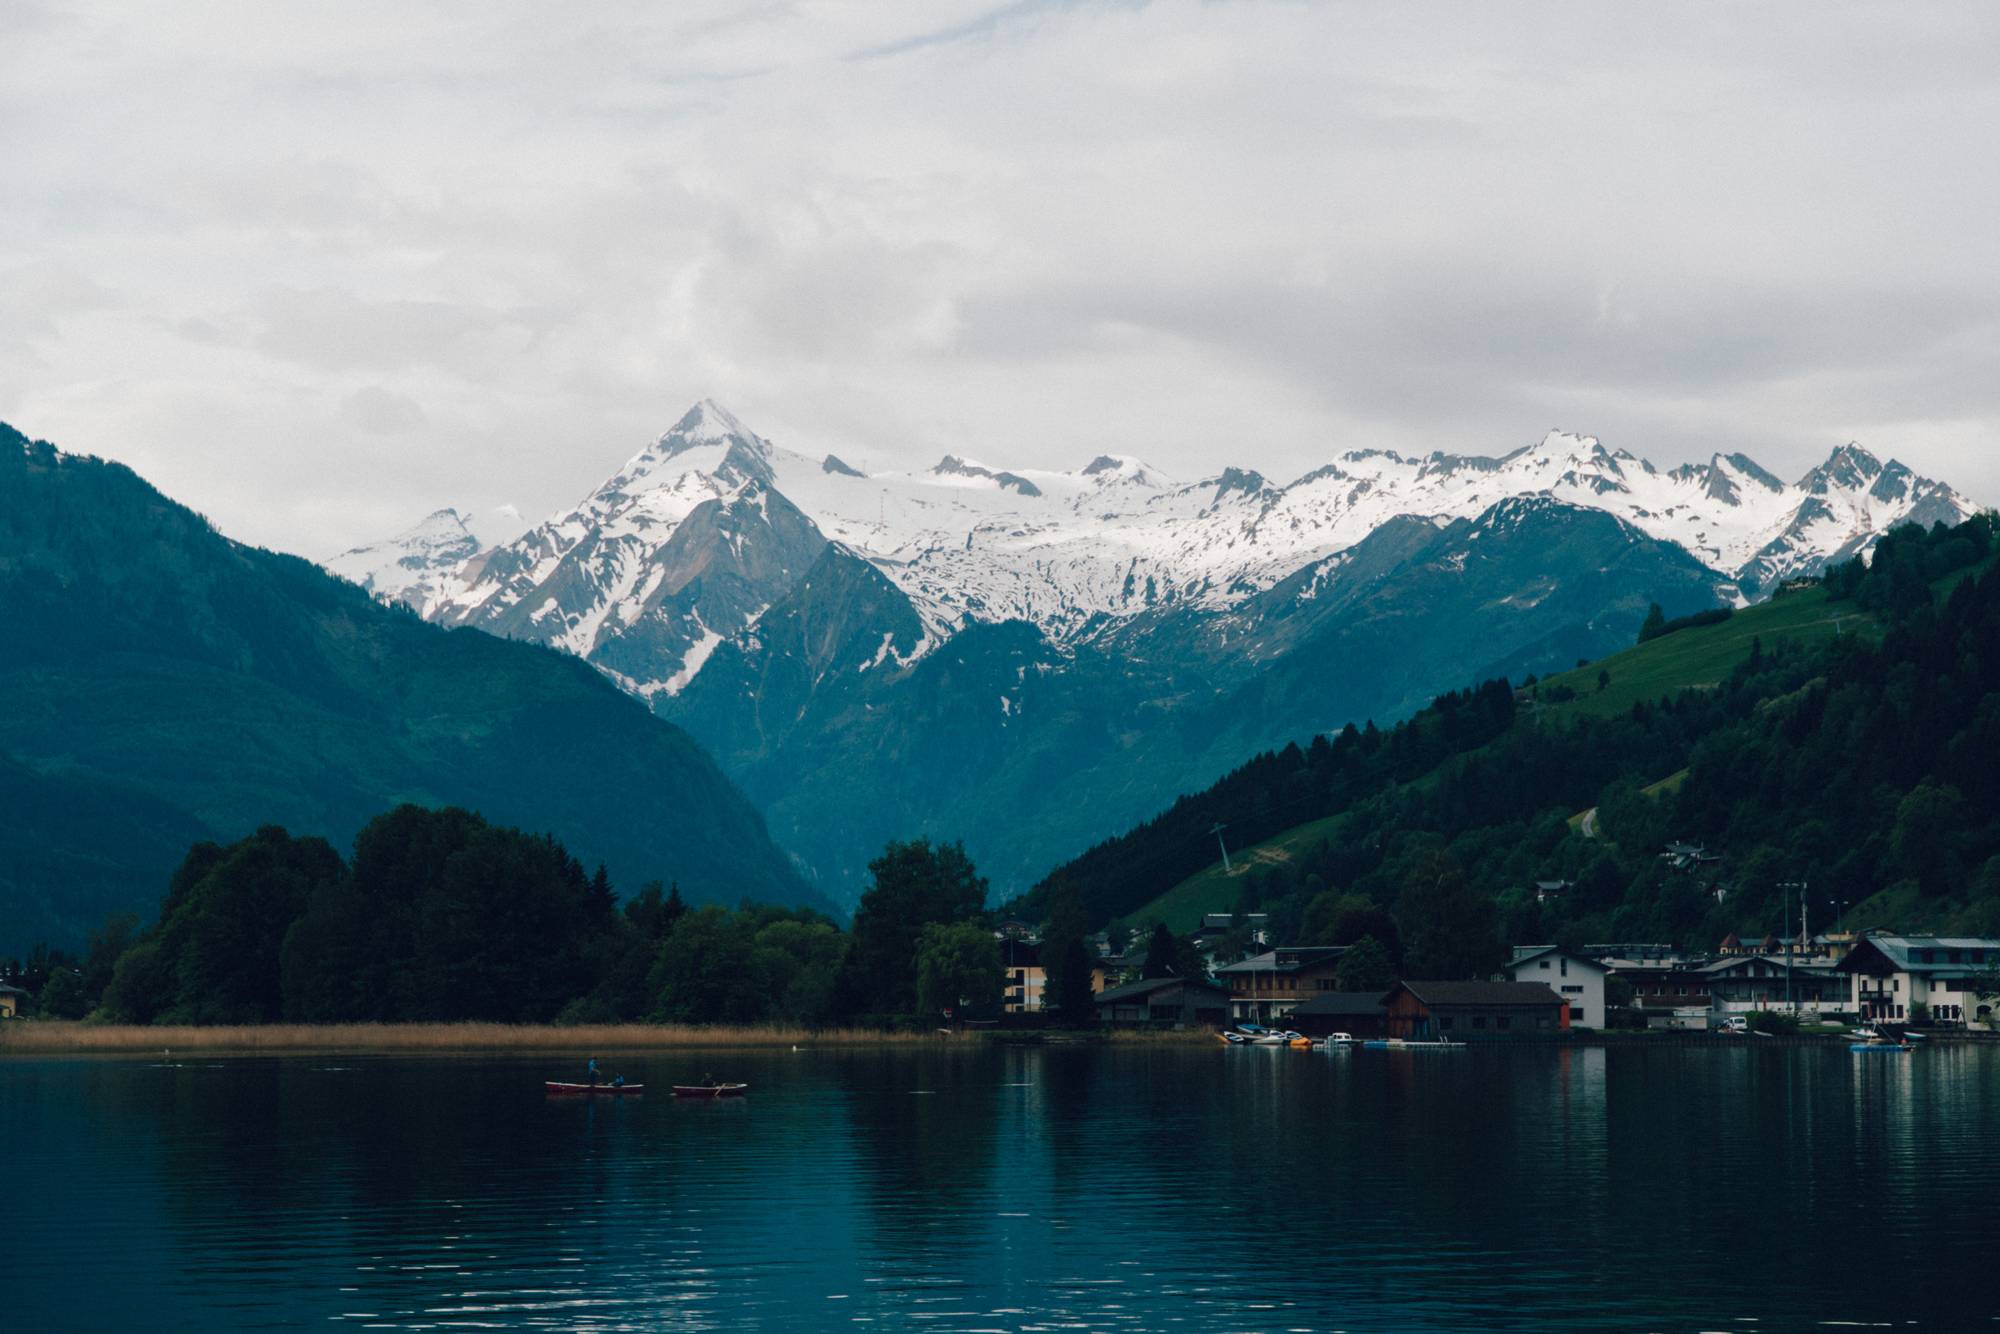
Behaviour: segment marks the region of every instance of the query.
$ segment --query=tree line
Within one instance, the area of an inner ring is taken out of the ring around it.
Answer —
[[[946,1011],[978,1016],[999,1010],[1003,980],[1000,949],[985,903],[988,889],[959,844],[891,843],[871,866],[872,881],[848,930],[815,910],[753,903],[689,906],[674,887],[651,882],[621,905],[603,867],[590,872],[554,838],[493,825],[470,811],[404,805],[369,822],[346,860],[326,841],[269,826],[231,844],[197,843],[171,878],[156,922],[144,927],[130,914],[108,920],[77,958],[43,949],[5,971],[33,994],[40,1014],[131,1023],[225,1024],[425,1021],[875,1024],[933,1022]],[[1082,912],[1072,904],[1057,926],[1069,933],[1054,950],[1072,980],[1084,937]],[[1088,959],[1080,991],[1070,987],[1068,1013],[1088,1018]]]

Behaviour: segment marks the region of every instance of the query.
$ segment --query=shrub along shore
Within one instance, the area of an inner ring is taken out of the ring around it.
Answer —
[[[0,1056],[190,1052],[213,1054],[280,1054],[298,1052],[402,1053],[591,1052],[725,1048],[908,1046],[981,1042],[990,1030],[966,1030],[949,1033],[861,1028],[812,1029],[792,1026],[738,1025],[517,1025],[493,1023],[194,1025],[131,1025],[54,1021],[0,1023]],[[1098,1036],[1112,1042],[1214,1042],[1204,1031],[1113,1031]]]

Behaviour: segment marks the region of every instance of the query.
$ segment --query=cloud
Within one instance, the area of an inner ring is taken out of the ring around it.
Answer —
[[[0,239],[22,279],[0,286],[0,417],[71,447],[127,459],[243,537],[318,553],[375,536],[441,504],[546,510],[578,496],[697,397],[714,394],[773,437],[885,466],[956,452],[1017,465],[1072,466],[1098,452],[1136,453],[1190,477],[1234,463],[1295,475],[1356,444],[1499,453],[1557,426],[1594,433],[1665,463],[1739,448],[1794,476],[1848,437],[2000,500],[2000,406],[1989,370],[2000,347],[2000,176],[2000,23],[1958,6],[1444,7],[1063,3],[597,6],[561,18],[519,0],[451,13],[369,1],[326,12],[243,2],[178,13],[147,6],[43,5],[0,42],[0,165],[14,184]]]

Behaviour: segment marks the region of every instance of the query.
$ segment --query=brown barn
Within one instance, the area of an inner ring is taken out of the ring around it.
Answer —
[[[1389,1037],[1423,1041],[1475,1041],[1554,1036],[1569,1028],[1569,1007],[1562,997],[1542,983],[1477,981],[1403,981],[1392,988],[1385,1000]]]

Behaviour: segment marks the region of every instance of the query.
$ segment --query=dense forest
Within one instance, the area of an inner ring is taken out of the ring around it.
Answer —
[[[757,1023],[890,1025],[960,1007],[977,1014],[998,1010],[1002,974],[999,947],[984,908],[988,888],[956,844],[892,843],[871,866],[872,883],[848,932],[812,908],[688,906],[674,887],[650,883],[621,905],[603,866],[590,873],[553,838],[496,826],[467,811],[405,805],[368,823],[345,862],[329,843],[268,826],[233,844],[197,843],[173,876],[156,922],[145,928],[129,913],[103,923],[80,958],[42,950],[9,968],[43,1015],[130,1023],[409,1022],[415,1021]]]
[[[1994,516],[1982,515],[1954,529],[1906,527],[1885,537],[1867,564],[1855,559],[1826,572],[1827,594],[1868,614],[1877,633],[1839,635],[1821,646],[1763,645],[1714,688],[1679,691],[1612,717],[1542,718],[1537,690],[1495,681],[1449,696],[1393,729],[1356,728],[1263,756],[1147,823],[1084,853],[1014,906],[1031,918],[1058,884],[1078,892],[1094,924],[1127,927],[1155,896],[1214,860],[1213,823],[1225,823],[1239,847],[1309,821],[1339,816],[1300,856],[1243,873],[1233,910],[1269,912],[1276,940],[1343,944],[1397,925],[1403,946],[1454,918],[1464,934],[1443,956],[1459,964],[1518,941],[1640,940],[1709,946],[1728,934],[1784,930],[1786,883],[1806,883],[1812,922],[2000,932],[2000,602]],[[1704,845],[1721,859],[1676,870],[1660,853],[1674,839]],[[1652,618],[1646,640],[1726,618],[1711,616],[1677,623]]]

